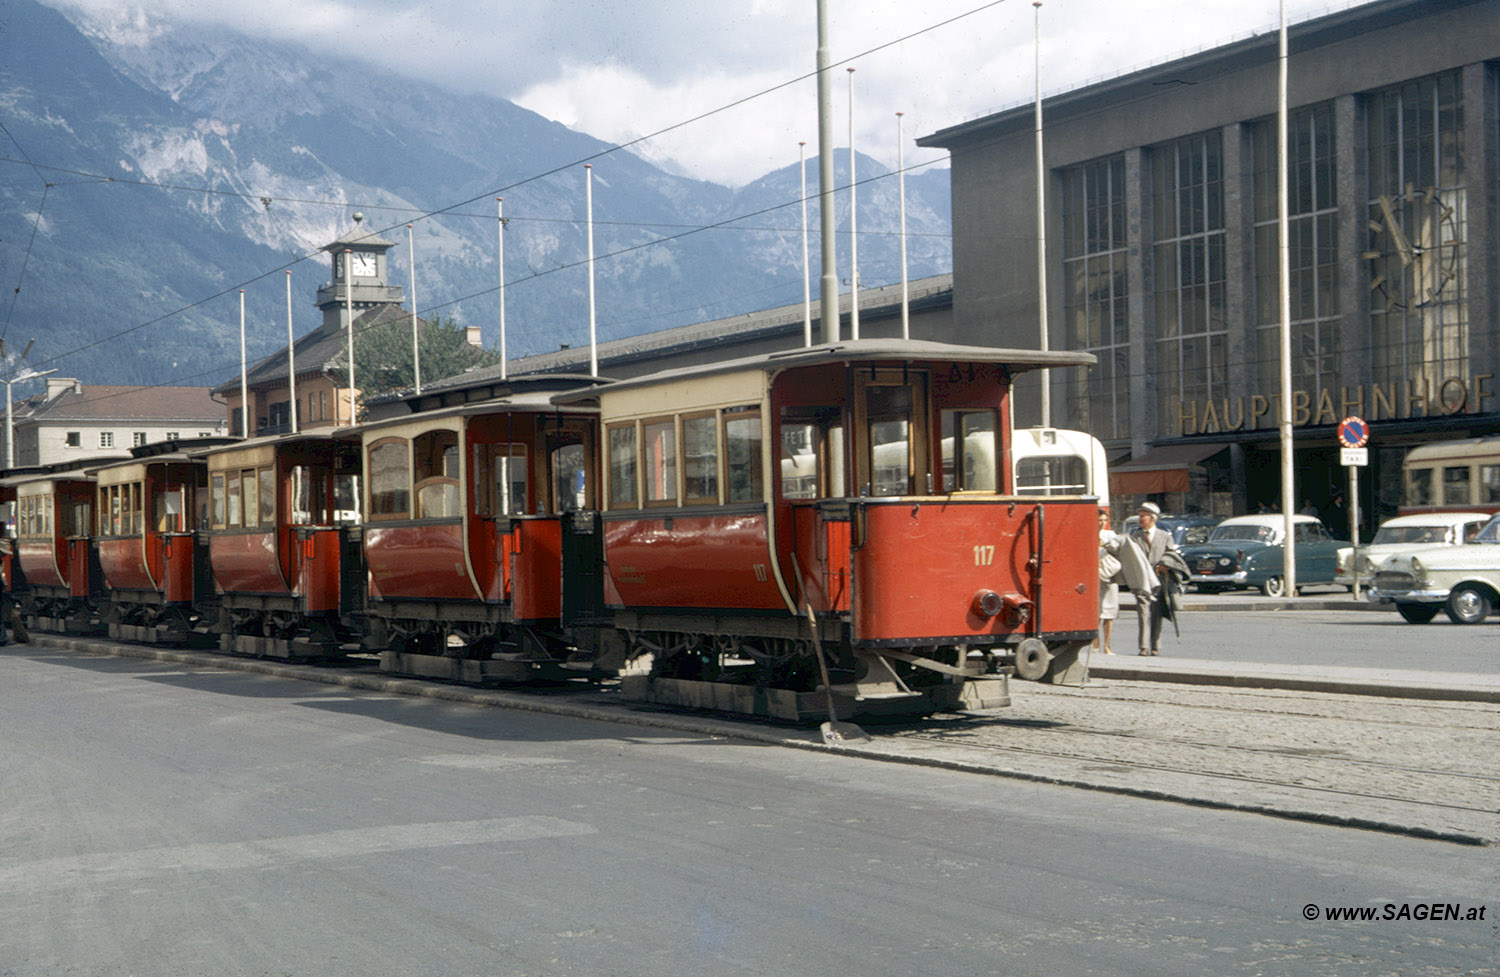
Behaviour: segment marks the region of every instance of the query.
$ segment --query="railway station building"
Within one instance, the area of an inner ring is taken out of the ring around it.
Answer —
[[[1280,315],[1277,156],[1278,35],[1273,31],[1044,99],[1045,269],[1048,345],[1097,355],[1094,368],[1049,373],[1053,426],[1087,429],[1110,450],[1113,494],[1120,513],[1149,497],[1168,511],[1237,514],[1280,502]],[[1288,57],[1291,375],[1297,497],[1326,513],[1349,485],[1335,432],[1352,415],[1369,422],[1369,463],[1358,479],[1365,532],[1400,506],[1402,457],[1418,443],[1500,433],[1500,0],[1379,0],[1290,26]],[[1035,348],[1040,340],[1034,108],[1030,103],[926,135],[918,144],[951,151],[954,251],[952,342]],[[1026,377],[1015,398],[1017,427],[1039,423],[1039,380]]]

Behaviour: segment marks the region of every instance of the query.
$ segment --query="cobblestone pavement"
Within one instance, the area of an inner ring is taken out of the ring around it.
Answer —
[[[1471,840],[1500,841],[1500,708],[1482,703],[1436,702],[1321,693],[1176,685],[1156,682],[1097,680],[1080,689],[1012,682],[1012,708],[978,716],[942,717],[882,732],[883,738],[962,749],[976,761],[1022,775],[1189,801]]]

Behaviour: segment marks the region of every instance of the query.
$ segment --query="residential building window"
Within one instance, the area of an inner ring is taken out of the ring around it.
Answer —
[[[1226,234],[1224,222],[1222,139],[1218,131],[1188,138],[1157,149],[1153,154],[1154,245],[1156,368],[1159,430],[1165,434],[1181,434],[1187,405],[1203,404],[1227,395]]]
[[[1293,390],[1306,393],[1313,405],[1319,404],[1321,393],[1328,392],[1333,402],[1341,404],[1339,345],[1338,195],[1332,107],[1324,104],[1292,113],[1288,127],[1288,199],[1290,254],[1291,383]],[[1277,123],[1267,120],[1254,124],[1251,134],[1254,171],[1254,201],[1256,308],[1259,377],[1261,389],[1271,389],[1280,376],[1280,258]]]
[[[67,447],[81,447],[81,432],[77,431],[70,431],[65,433],[65,443]]]
[[[110,448],[114,446],[114,436],[112,432],[101,432],[99,435],[99,447],[104,448]]]
[[[1064,310],[1068,348],[1093,353],[1099,360],[1093,368],[1077,371],[1071,389],[1073,424],[1105,440],[1129,437],[1129,348],[1124,156],[1119,156],[1069,169],[1063,175]]]
[[[1407,83],[1369,96],[1366,109],[1370,196],[1368,249],[1363,253],[1368,270],[1375,384],[1395,386],[1397,396],[1409,394],[1426,399],[1428,413],[1435,412],[1443,378],[1469,373],[1469,342],[1466,263],[1466,175],[1463,171],[1463,111],[1460,74],[1456,72]]]
[[[144,446],[147,442],[147,436],[146,432],[132,432],[132,446]]]
[[[166,440],[171,441],[175,441],[180,439],[180,432],[168,432],[166,435]]]

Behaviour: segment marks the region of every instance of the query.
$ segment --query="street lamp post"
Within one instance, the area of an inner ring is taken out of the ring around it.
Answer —
[[[8,379],[0,379],[5,384],[6,392],[6,400],[5,419],[6,423],[5,466],[6,470],[14,469],[14,432],[11,388],[14,383],[37,378],[57,372],[55,369],[37,372],[28,368],[19,375]]]

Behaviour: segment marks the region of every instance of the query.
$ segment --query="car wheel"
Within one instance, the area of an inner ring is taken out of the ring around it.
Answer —
[[[1284,577],[1278,576],[1273,576],[1261,583],[1260,588],[1263,595],[1270,597],[1281,597],[1285,595],[1286,590]]]
[[[1435,604],[1397,603],[1396,608],[1401,617],[1409,623],[1422,624],[1429,623],[1436,615],[1442,606]]]
[[[1445,606],[1446,613],[1453,622],[1459,624],[1476,624],[1482,622],[1492,612],[1492,602],[1488,595],[1478,587],[1471,585],[1466,585],[1455,589],[1451,592]]]

